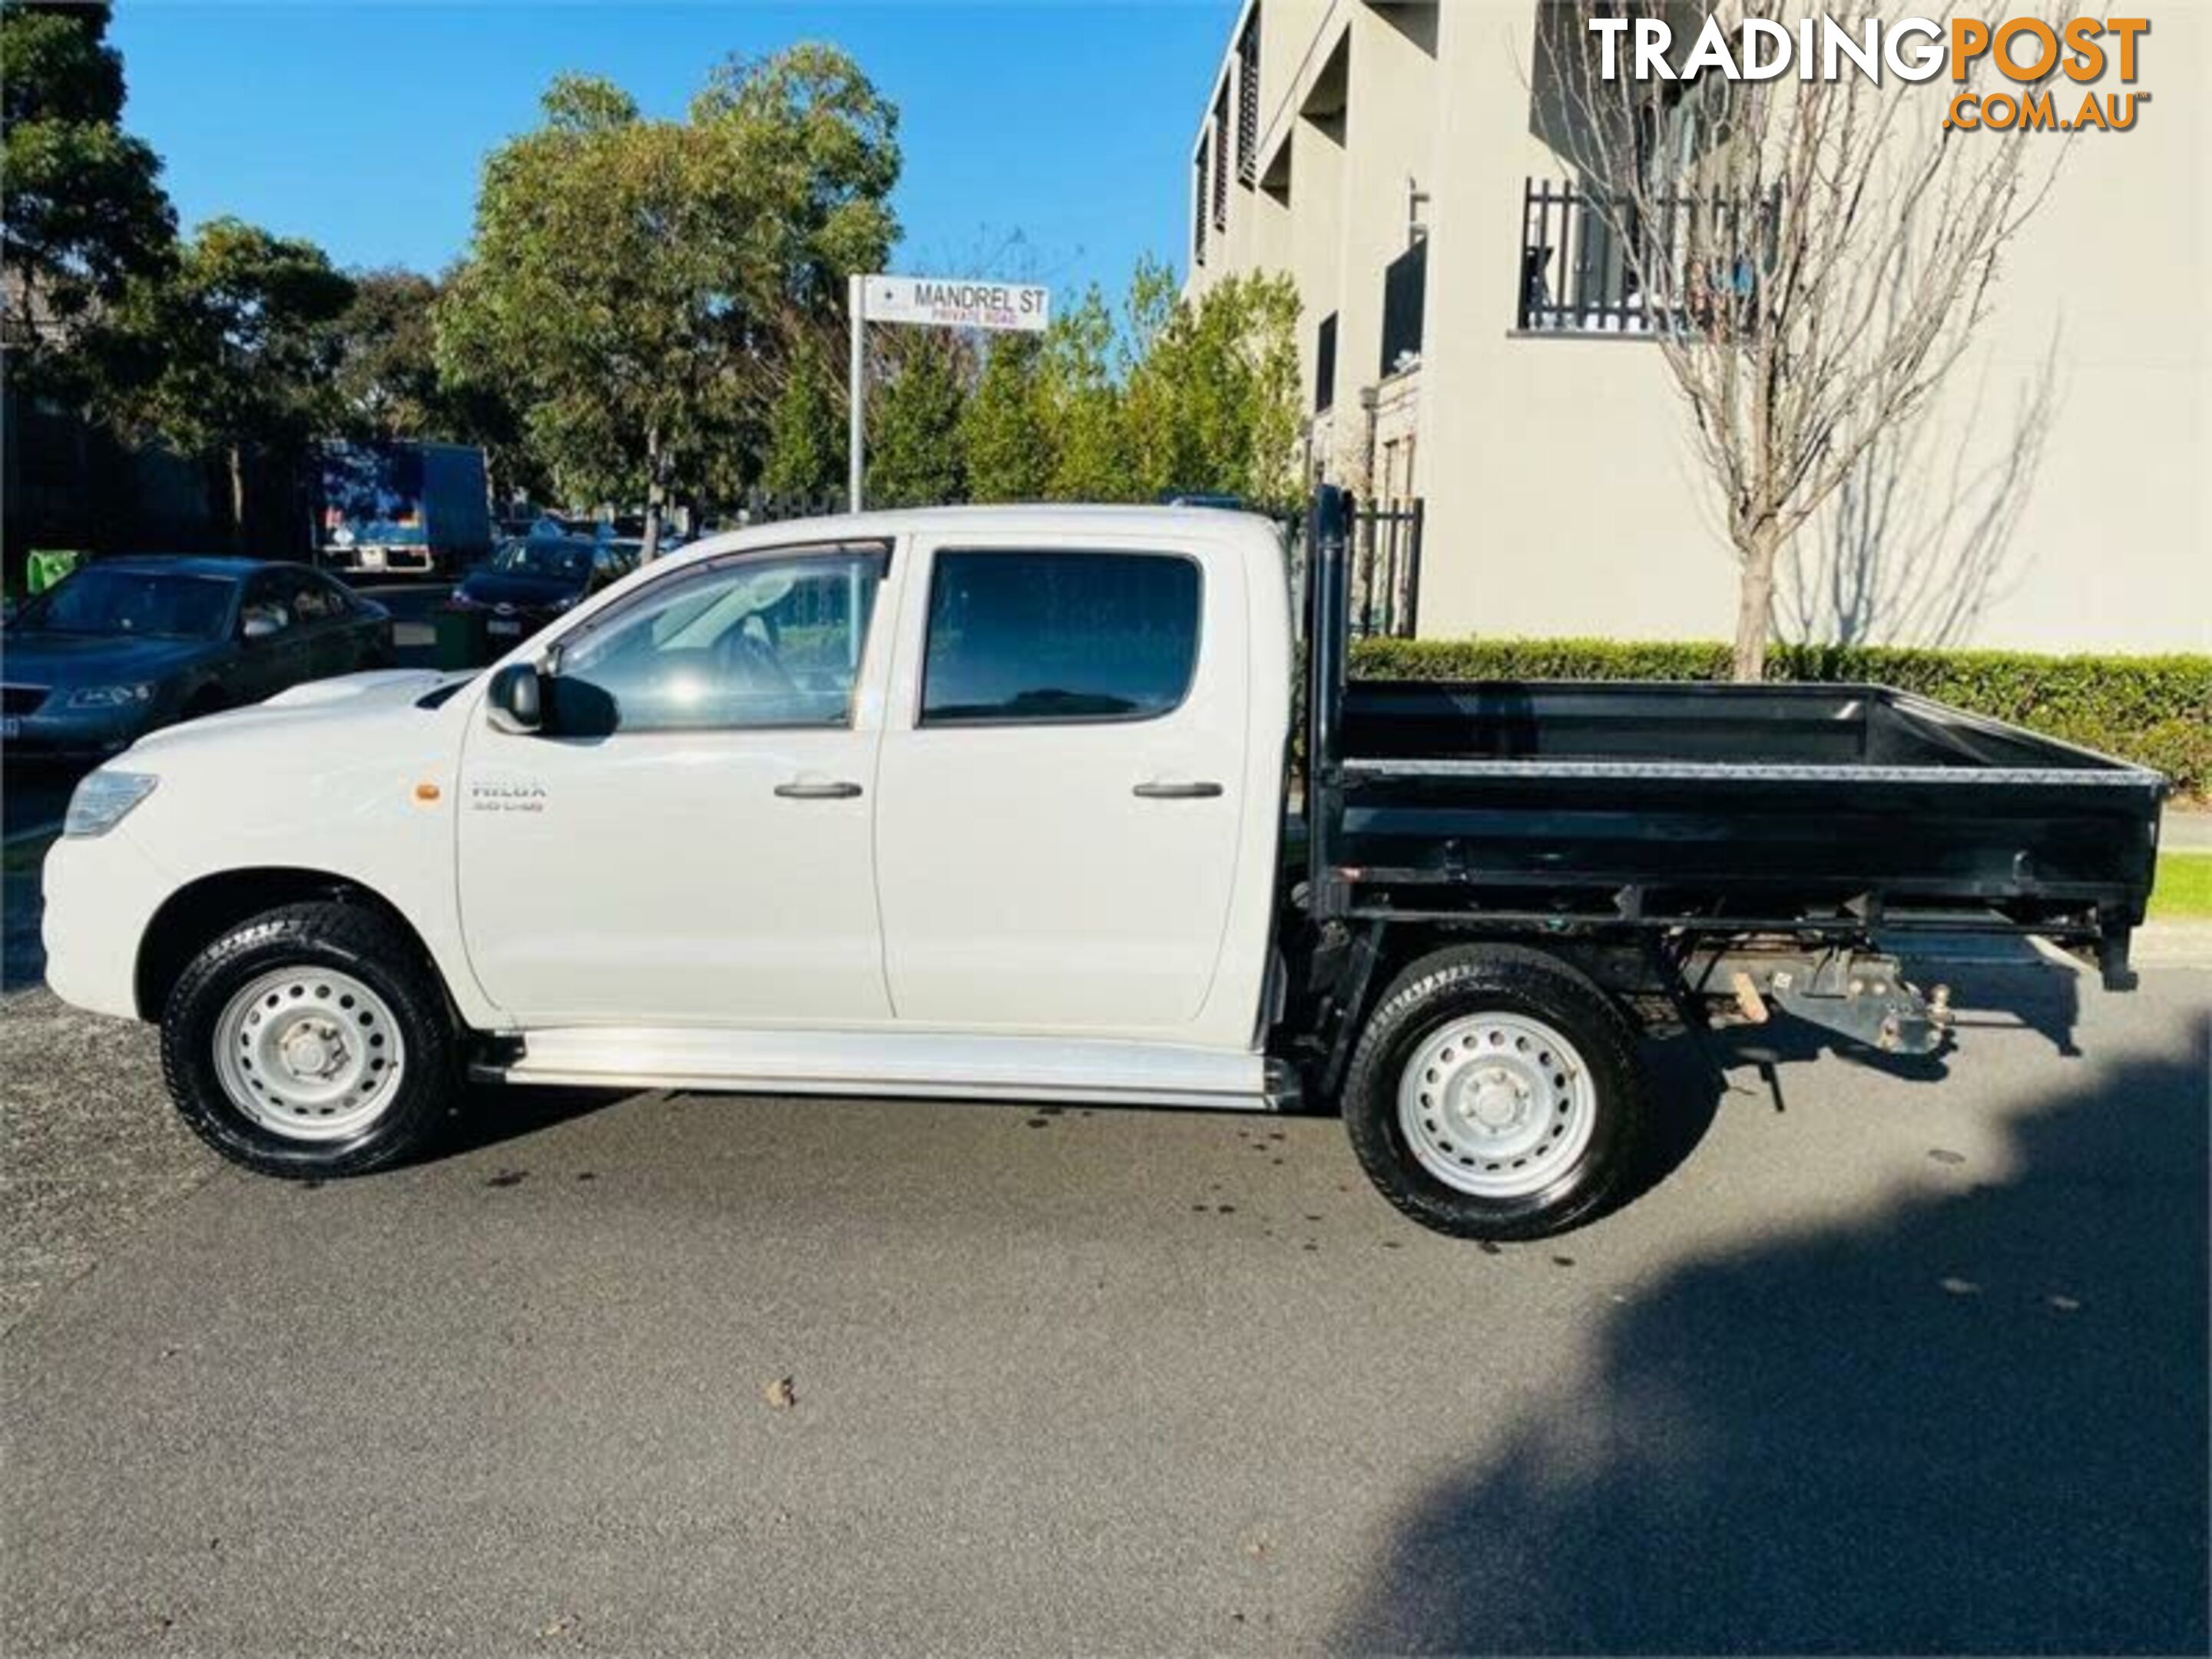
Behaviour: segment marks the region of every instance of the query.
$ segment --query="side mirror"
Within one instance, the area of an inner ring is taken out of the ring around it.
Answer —
[[[282,631],[282,625],[276,617],[265,611],[253,611],[246,613],[242,623],[241,637],[246,642],[255,642],[272,638]]]
[[[532,663],[510,664],[495,672],[487,691],[488,718],[495,729],[515,735],[538,734],[544,729],[544,700],[540,672]]]

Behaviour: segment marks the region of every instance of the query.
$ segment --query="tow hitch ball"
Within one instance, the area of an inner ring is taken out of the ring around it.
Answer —
[[[1796,1016],[1887,1053],[1917,1056],[1934,1053],[1944,1045],[1953,1024],[1949,987],[1939,983],[1926,995],[1900,977],[1894,958],[1836,951],[1802,967],[1777,968],[1769,979],[1767,993],[1778,1005]]]

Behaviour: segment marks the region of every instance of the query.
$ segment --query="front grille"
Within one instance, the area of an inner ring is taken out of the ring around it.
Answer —
[[[21,715],[33,713],[45,702],[49,694],[48,688],[10,685],[0,689],[0,711],[9,715]]]

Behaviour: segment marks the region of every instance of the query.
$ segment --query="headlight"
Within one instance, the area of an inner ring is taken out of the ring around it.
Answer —
[[[106,708],[131,707],[149,702],[154,695],[155,686],[143,683],[79,688],[70,693],[65,706],[70,708]]]
[[[153,791],[159,780],[154,775],[100,769],[88,775],[76,787],[64,817],[64,836],[72,837],[94,837],[109,831]]]

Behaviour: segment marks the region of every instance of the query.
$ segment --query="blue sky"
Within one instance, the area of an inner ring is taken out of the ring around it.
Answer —
[[[874,4],[662,3],[287,0],[121,0],[112,31],[129,81],[125,123],[165,158],[167,185],[186,227],[224,212],[319,242],[341,264],[441,269],[465,246],[482,156],[507,136],[534,125],[538,94],[557,71],[588,71],[616,80],[653,114],[678,114],[712,65],[733,51],[755,55],[805,38],[840,43],[901,108],[905,170],[895,201],[907,235],[891,261],[896,270],[1032,277],[1064,291],[1094,278],[1116,289],[1140,252],[1182,260],[1189,144],[1236,8],[1233,0],[1135,5],[1030,0],[959,5],[933,0],[877,0]]]

